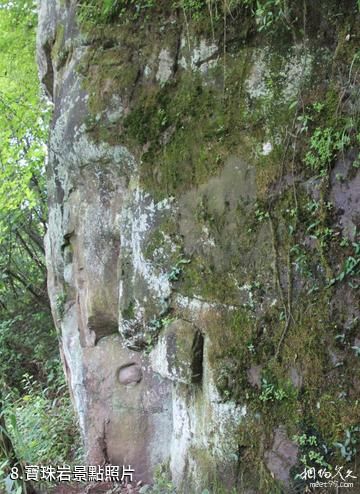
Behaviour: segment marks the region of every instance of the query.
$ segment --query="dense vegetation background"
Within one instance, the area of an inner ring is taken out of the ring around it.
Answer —
[[[41,100],[35,57],[36,2],[17,0],[15,2],[1,1],[0,8],[0,249],[0,492],[4,486],[7,492],[25,492],[26,488],[8,478],[9,468],[18,462],[37,463],[59,462],[71,459],[75,433],[72,410],[67,392],[59,357],[57,336],[53,325],[46,288],[46,275],[43,240],[46,229],[46,217],[47,213],[45,184],[46,138],[51,107]]]

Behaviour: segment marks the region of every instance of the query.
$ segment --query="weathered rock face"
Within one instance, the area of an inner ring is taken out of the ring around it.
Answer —
[[[337,63],[332,43],[337,42],[339,54],[344,39],[327,24],[313,43],[282,32],[283,44],[252,43],[251,28],[238,30],[233,14],[229,16],[229,44],[223,48],[224,36],[183,19],[179,11],[166,6],[157,11],[130,17],[100,26],[86,24],[75,1],[43,0],[40,4],[38,56],[41,79],[55,107],[50,135],[48,173],[49,227],[46,239],[49,295],[60,338],[63,363],[79,419],[88,462],[132,465],[138,479],[151,482],[156,466],[169,463],[172,479],[181,491],[197,493],[219,481],[227,488],[271,490],[278,480],[283,487],[291,484],[290,470],[297,464],[299,449],[291,437],[300,431],[300,417],[309,411],[318,429],[318,440],[336,440],[330,423],[338,433],[339,416],[324,419],[320,411],[335,391],[326,376],[333,371],[327,350],[338,343],[328,333],[330,319],[345,325],[348,360],[354,358],[349,349],[357,314],[352,287],[339,285],[345,276],[356,276],[356,259],[342,278],[338,275],[343,256],[329,242],[343,239],[348,247],[357,240],[353,228],[359,218],[358,175],[353,164],[357,154],[352,138],[355,129],[348,124],[348,139],[331,147],[325,137],[339,140],[338,120],[320,127],[332,112],[343,111],[344,119],[356,114],[355,78],[347,76],[347,100],[338,102],[337,95],[343,93],[342,64],[332,80],[328,68]],[[314,121],[313,146],[304,150],[303,136]],[[353,382],[344,372],[334,377],[337,389]],[[349,427],[356,412],[350,400],[343,408]],[[345,312],[338,305],[345,293],[348,301]],[[339,150],[344,154],[329,173]],[[295,103],[309,104],[309,115]],[[299,394],[306,388],[308,393],[306,404]]]

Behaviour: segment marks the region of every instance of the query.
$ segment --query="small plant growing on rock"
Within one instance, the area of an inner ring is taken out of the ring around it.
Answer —
[[[288,397],[287,393],[286,392],[283,388],[279,387],[278,388],[273,384],[269,382],[264,378],[262,380],[262,391],[259,397],[260,401],[264,402],[277,400],[275,401],[281,401]]]
[[[166,465],[160,465],[155,469],[154,480],[155,480],[153,486],[145,485],[140,489],[139,494],[175,494],[176,492],[175,488],[173,484],[169,478],[170,474]]]
[[[134,21],[134,20],[138,19],[141,13],[155,6],[154,0],[137,0],[136,2],[133,0],[83,0],[80,2],[79,15],[79,19],[81,23],[89,23],[93,25],[100,24],[108,24],[116,19],[127,18]]]
[[[260,223],[269,218],[269,213],[266,211],[265,211],[259,207],[257,207],[257,209],[255,211],[255,216],[256,220]]]
[[[183,265],[186,264],[190,263],[191,261],[187,259],[180,259],[176,264],[171,270],[168,275],[168,280],[171,281],[178,281],[183,271]]]
[[[337,151],[343,150],[350,144],[350,138],[346,131],[336,131],[332,128],[317,128],[314,132],[310,140],[310,149],[305,157],[305,162],[313,171],[318,172],[320,176],[325,176],[329,169],[332,161]]]
[[[326,456],[329,452],[329,448],[325,444],[320,442],[316,436],[313,434],[304,433],[300,435],[294,435],[293,438],[294,442],[300,446],[301,453],[300,462],[308,469],[315,465],[331,469],[331,467],[326,460]],[[294,477],[298,479],[298,476]]]
[[[348,256],[345,260],[341,269],[338,275],[330,280],[328,286],[332,286],[337,282],[342,282],[345,278],[349,278],[357,275],[359,271],[360,263],[360,243],[353,242],[353,246],[354,250],[352,255]],[[352,286],[349,281],[349,285],[354,288],[356,288],[356,285]]]
[[[161,317],[155,317],[149,321],[148,326],[148,331],[145,336],[145,342],[147,346],[146,353],[149,353],[152,349],[162,329],[166,328],[169,324],[175,320],[174,318],[165,316]]]

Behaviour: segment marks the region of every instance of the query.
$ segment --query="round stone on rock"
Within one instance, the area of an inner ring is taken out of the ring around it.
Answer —
[[[128,364],[130,365],[123,366],[119,369],[118,374],[118,378],[120,383],[124,385],[136,384],[140,382],[142,378],[142,371],[140,366],[136,364]]]

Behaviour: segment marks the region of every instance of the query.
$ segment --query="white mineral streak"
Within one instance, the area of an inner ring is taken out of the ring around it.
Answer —
[[[155,203],[148,194],[144,192],[137,186],[132,193],[128,204],[123,211],[121,221],[121,242],[122,248],[131,259],[131,263],[133,270],[133,284],[139,276],[143,279],[154,296],[160,300],[169,296],[171,291],[170,283],[166,272],[159,272],[150,262],[145,259],[143,251],[143,243],[149,233],[150,233],[158,214],[164,211],[170,210],[172,206],[172,201],[168,199]],[[120,282],[120,298],[126,289],[122,282]]]
[[[282,99],[289,101],[289,105],[295,99],[300,88],[309,75],[313,61],[313,57],[309,54],[304,52],[303,46],[297,46],[289,50],[287,61],[284,62],[281,70],[277,72],[277,77],[282,75],[284,82],[280,85],[272,85],[273,75],[271,65],[271,56],[268,49],[255,49],[253,53],[253,64],[248,78],[246,82],[246,90],[251,98],[271,98],[275,95],[275,91],[281,94]]]
[[[209,58],[213,56],[217,51],[218,49],[217,45],[213,43],[209,44],[203,39],[202,39],[199,46],[194,48],[193,52],[191,56],[191,66],[194,70],[194,68],[198,68],[202,73],[206,73],[210,68],[215,67],[217,63],[216,59],[209,60]]]
[[[191,68],[191,70],[198,71],[204,74],[208,72],[208,70],[216,66],[218,62],[218,58],[214,56],[218,50],[218,46],[216,44],[212,43],[209,44],[206,39],[201,39],[199,45],[194,47],[189,48],[186,38],[182,38],[181,45],[181,50],[182,56],[180,57],[179,64],[183,69]]]
[[[207,226],[203,226],[202,228],[203,238],[203,244],[208,246],[211,247],[216,247],[216,244],[214,239],[210,234],[209,229]]]
[[[197,470],[197,464],[192,460],[191,449],[197,449],[205,450],[213,460],[213,467],[225,460],[229,462],[229,458],[236,458],[237,450],[236,431],[241,421],[246,414],[246,407],[237,405],[232,402],[223,403],[214,383],[213,375],[208,358],[212,343],[206,338],[204,352],[204,371],[201,397],[195,392],[188,389],[183,385],[175,385],[173,395],[173,435],[171,447],[171,461],[170,466],[176,483],[180,485],[187,460],[191,469],[190,478],[201,479],[201,472]]]
[[[290,59],[286,64],[284,70],[279,74],[284,77],[285,83],[282,92],[283,99],[290,102],[296,98],[298,92],[310,74],[313,58],[309,53],[304,53],[302,47],[295,47],[291,52]]]
[[[192,439],[194,433],[193,424],[192,410],[186,402],[186,395],[182,397],[183,385],[174,386],[173,395],[173,433],[171,443],[171,456],[170,467],[173,477],[175,485],[180,485],[183,477],[183,473],[185,470],[189,449],[191,445]]]
[[[77,316],[75,306],[71,305],[65,312],[65,315],[61,325],[62,341],[62,349],[66,364],[66,368],[70,370],[67,376],[70,382],[71,389],[74,401],[75,409],[77,410],[82,436],[86,438],[86,411],[88,407],[88,395],[86,388],[84,373],[85,370],[84,365],[83,349],[80,344],[79,335],[78,331],[73,329],[77,327]]]
[[[251,68],[250,75],[246,82],[246,88],[248,93],[251,98],[255,98],[264,97],[269,94],[269,90],[266,84],[266,76],[268,73],[268,65],[267,67],[268,54],[266,49],[254,50],[254,59],[255,61]]]
[[[166,83],[170,78],[172,74],[174,62],[168,49],[161,49],[159,56],[159,61],[158,70],[156,76],[156,80],[162,84]]]
[[[168,364],[167,351],[167,343],[165,338],[160,337],[155,348],[151,351],[150,356],[149,355],[152,368],[160,375],[167,378],[172,378],[173,376]]]
[[[209,302],[200,298],[194,297],[190,297],[184,296],[180,294],[175,294],[174,301],[177,306],[182,309],[185,309],[197,317],[202,314],[206,313],[209,310],[214,309],[218,309],[222,307],[227,309],[232,310],[236,309],[236,307],[232,305],[225,304],[214,302]]]

